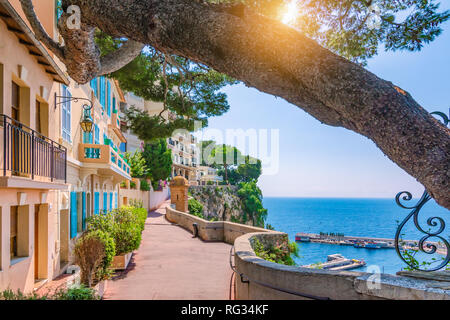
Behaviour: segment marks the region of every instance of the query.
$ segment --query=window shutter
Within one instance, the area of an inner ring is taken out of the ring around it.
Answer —
[[[86,192],[83,192],[82,195],[82,229],[83,231],[86,230]]]
[[[71,192],[70,203],[70,235],[71,239],[75,238],[77,235],[77,223],[78,225],[77,216],[77,193],[75,192]]]
[[[111,116],[111,85],[109,81],[107,80],[106,79],[107,87],[107,113],[110,118]]]
[[[113,194],[111,191],[110,195],[109,204],[109,210],[111,211],[113,208]]]
[[[99,214],[99,196],[100,198],[99,192],[95,192],[94,197],[94,214],[97,215]]]
[[[109,211],[107,211],[108,193],[106,192],[104,192],[103,197],[103,210],[105,214]]]
[[[115,207],[117,210],[118,206],[118,194],[116,191],[115,196]]]

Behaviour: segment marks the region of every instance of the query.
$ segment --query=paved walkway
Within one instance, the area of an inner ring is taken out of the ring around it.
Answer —
[[[229,255],[231,246],[224,243],[206,243],[197,238],[193,238],[191,233],[180,227],[170,224],[164,217],[166,203],[162,208],[150,213],[146,224],[140,249],[135,253],[127,270],[108,281],[108,286],[104,299],[127,300],[131,299],[146,300],[185,300],[189,299],[198,300],[225,300],[230,299],[230,287],[232,272],[229,265]]]

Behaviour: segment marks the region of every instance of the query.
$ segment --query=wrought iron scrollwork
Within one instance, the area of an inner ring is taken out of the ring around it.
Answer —
[[[435,229],[437,231],[427,231],[420,226],[419,217],[420,210],[432,198],[426,190],[425,191],[418,203],[414,206],[408,206],[403,204],[401,200],[408,201],[412,200],[412,193],[405,191],[397,194],[396,199],[397,204],[402,208],[412,210],[399,226],[396,233],[395,240],[395,248],[400,258],[411,268],[417,270],[430,272],[439,270],[445,267],[450,261],[450,242],[442,236],[442,234],[446,227],[445,221],[440,217],[431,217],[427,219],[427,225],[430,227]],[[408,260],[402,255],[401,250],[403,249],[400,241],[400,237],[404,227],[412,217],[417,230],[425,235],[418,241],[418,250],[429,255],[435,254],[438,250],[437,246],[433,243],[425,243],[432,238],[439,239],[443,244],[446,250],[446,256],[439,265],[428,269],[421,269],[419,265]],[[436,115],[442,118],[444,127],[450,125],[450,117],[442,112],[432,112],[431,115]]]
[[[412,200],[412,193],[405,191],[397,194],[396,199],[397,204],[402,208],[412,210],[404,220],[400,224],[397,230],[395,238],[395,248],[400,258],[410,267],[417,270],[430,272],[439,270],[445,267],[450,261],[450,242],[442,236],[442,234],[446,227],[445,221],[440,217],[431,217],[427,219],[427,225],[432,228],[437,229],[436,231],[426,231],[421,225],[419,221],[419,213],[422,208],[431,198],[427,191],[425,191],[418,203],[414,206],[408,206],[402,203],[402,199],[408,201]],[[432,255],[436,253],[438,249],[434,243],[427,243],[428,240],[432,238],[438,239],[446,249],[446,256],[439,265],[426,269],[420,269],[417,264],[415,264],[405,258],[400,251],[403,249],[400,238],[404,227],[411,217],[418,231],[425,235],[418,241],[418,248],[421,252]]]

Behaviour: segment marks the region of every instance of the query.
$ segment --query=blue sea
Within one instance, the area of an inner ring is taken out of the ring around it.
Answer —
[[[343,199],[321,198],[275,198],[265,197],[263,203],[268,212],[267,223],[272,225],[276,230],[287,233],[291,241],[295,241],[295,234],[300,232],[311,233],[342,233],[347,236],[355,236],[376,237],[393,239],[398,225],[407,215],[411,211],[398,207],[394,199]],[[299,243],[300,251],[300,258],[295,258],[297,265],[305,265],[326,261],[327,255],[339,253],[350,259],[363,259],[367,263],[366,267],[354,270],[361,271],[380,272],[394,274],[406,266],[397,255],[395,249],[373,249],[355,248],[351,246],[346,246],[311,243]],[[450,211],[439,206],[432,200],[423,208],[419,217],[419,221],[425,230],[438,230],[427,225],[427,218],[435,216],[441,217],[450,224]],[[413,240],[419,240],[422,234],[416,230],[412,221],[405,226],[404,239]],[[445,239],[450,239],[450,226],[442,234]],[[411,206],[416,205],[418,198],[405,203]],[[418,259],[430,259],[429,255],[421,254]],[[438,241],[438,239],[430,239],[430,241]]]

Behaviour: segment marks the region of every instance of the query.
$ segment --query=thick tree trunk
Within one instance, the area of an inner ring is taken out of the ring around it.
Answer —
[[[149,44],[166,53],[179,55],[205,64],[264,92],[281,97],[301,108],[322,122],[334,126],[341,126],[361,134],[370,139],[393,161],[423,184],[440,205],[450,209],[450,192],[448,183],[450,176],[450,130],[440,124],[407,93],[387,81],[381,79],[359,66],[332,53],[293,29],[273,20],[252,13],[242,7],[230,8],[206,5],[190,0],[63,0],[64,5],[73,4],[80,6],[83,24],[97,27],[114,36],[126,37],[139,42]]]

